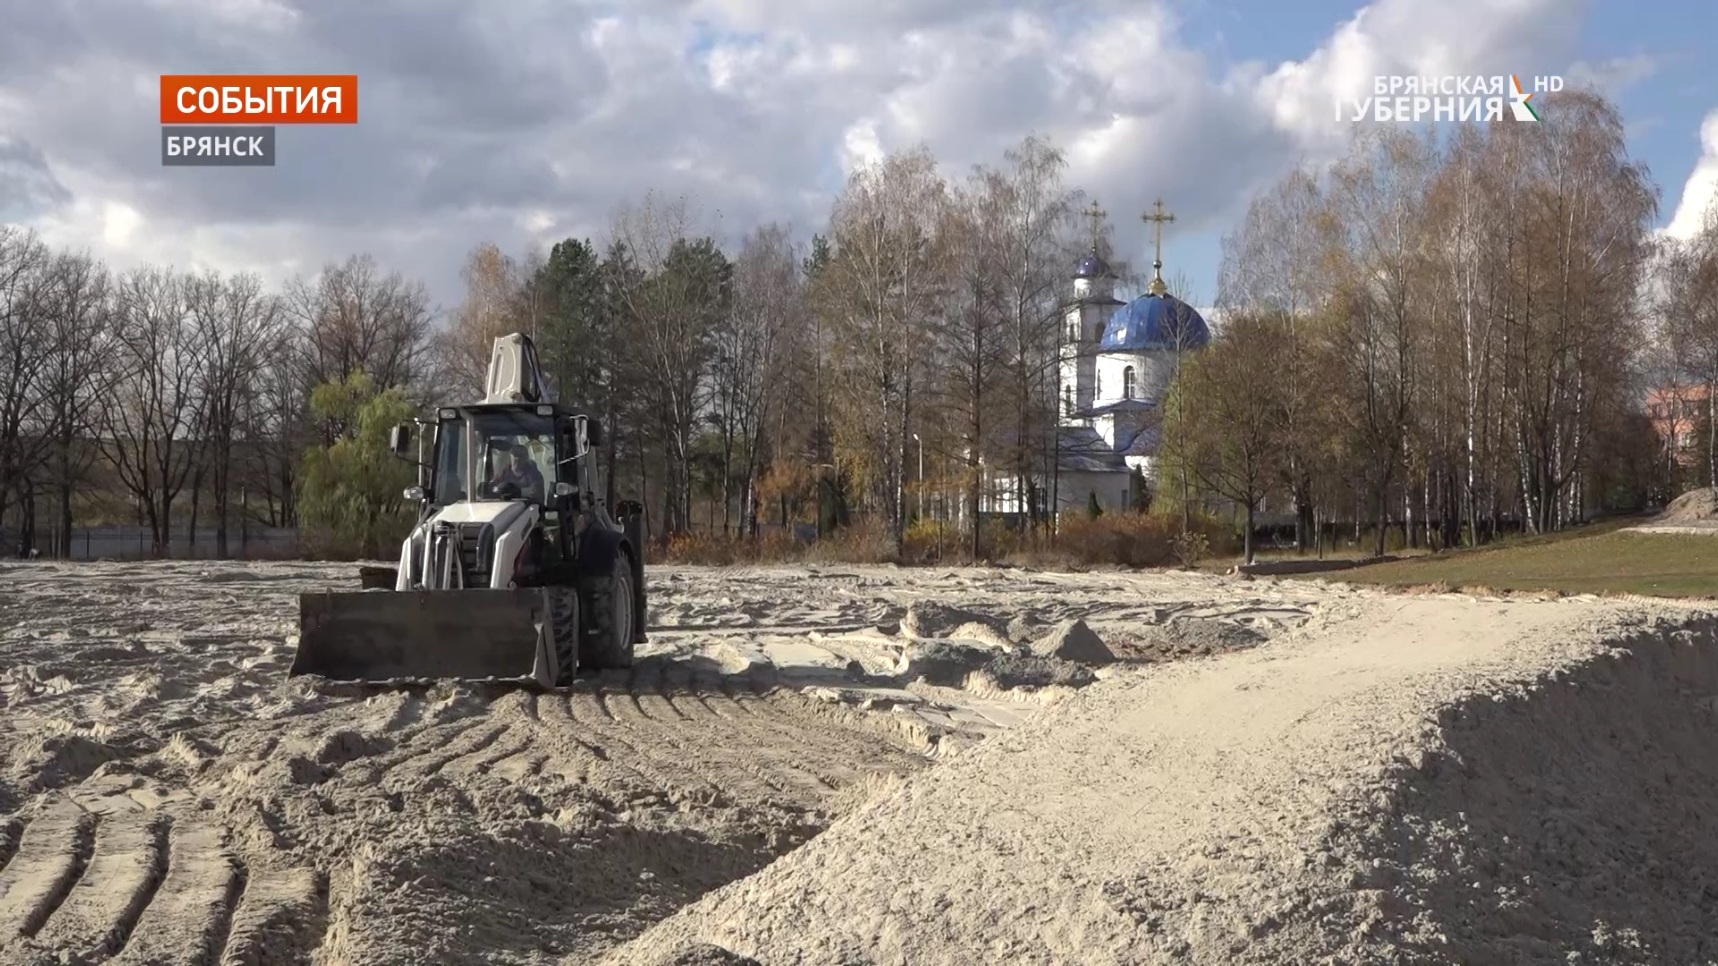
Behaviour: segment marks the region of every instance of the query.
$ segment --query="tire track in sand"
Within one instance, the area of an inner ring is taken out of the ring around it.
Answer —
[[[252,868],[242,897],[233,914],[225,950],[219,961],[220,966],[257,966],[261,963],[309,962],[324,933],[327,909],[320,876],[313,870],[306,868]]]
[[[16,849],[22,832],[23,824],[20,820],[14,818],[0,821],[0,872],[4,872]]]
[[[544,762],[537,767],[537,772],[556,775],[573,784],[586,784],[602,787],[615,787],[620,790],[656,788],[655,780],[622,762],[615,761],[605,749],[587,740],[570,707],[572,695],[547,695],[539,705],[541,746],[547,750]]]
[[[234,911],[244,889],[243,873],[233,855],[225,848],[220,827],[181,820],[171,829],[165,875],[148,906],[143,910],[129,941],[110,966],[211,966],[227,940]]]
[[[383,769],[382,778],[387,781],[409,775],[405,780],[412,786],[440,773],[447,765],[459,759],[486,751],[508,732],[509,725],[491,725],[465,729],[459,733],[450,741],[439,745],[433,750],[410,755],[388,765]]]
[[[93,960],[113,955],[124,947],[139,919],[152,900],[166,870],[168,824],[163,814],[135,811],[105,816],[95,827],[93,853],[81,878],[35,936],[36,944],[73,956],[73,961]]]
[[[537,720],[537,710],[533,702],[529,715],[518,721],[503,726],[503,731],[494,740],[458,755],[442,764],[436,773],[454,780],[468,779],[487,774],[496,763],[526,752],[533,746],[537,730],[523,722]]]
[[[925,765],[925,757],[904,747],[897,736],[881,727],[856,727],[845,720],[850,716],[816,705],[797,692],[777,688],[761,695],[743,684],[697,676],[689,696],[708,713],[729,722],[730,728],[751,729],[775,739],[759,743],[771,754],[780,755],[783,748],[803,747],[820,753],[796,761],[797,766],[815,773],[820,781],[833,787],[844,787],[874,776],[912,773]],[[682,703],[695,710],[691,699]]]
[[[719,691],[711,693],[691,689],[683,690],[665,689],[664,701],[694,728],[718,734],[728,734],[743,738],[756,767],[771,774],[791,775],[796,787],[809,788],[813,802],[862,779],[866,773],[849,768],[843,761],[861,759],[876,753],[872,747],[859,748],[813,728],[782,725],[748,715],[736,708],[722,708],[729,700]]]
[[[771,748],[780,742],[753,729],[735,729],[711,716],[697,721],[680,711],[664,692],[662,675],[634,675],[628,696],[610,703],[623,715],[636,718],[635,726],[658,735],[663,742],[680,750],[684,760],[713,765],[725,786],[740,789],[759,802],[778,801],[784,797],[801,806],[814,807],[835,789],[811,773],[797,768]]]
[[[647,780],[648,795],[665,796],[672,804],[689,798],[699,805],[724,807],[733,805],[733,798],[720,783],[711,781],[705,774],[688,767],[688,763],[653,749],[646,738],[614,714],[612,696],[625,696],[625,690],[606,695],[603,683],[594,683],[589,686],[580,685],[573,690],[566,705],[577,733],[611,759],[616,757],[607,750],[612,748],[619,753],[620,762]]]
[[[25,826],[15,855],[0,873],[0,950],[22,938],[32,937],[63,902],[89,861],[93,844],[94,816],[69,798],[57,797]]]

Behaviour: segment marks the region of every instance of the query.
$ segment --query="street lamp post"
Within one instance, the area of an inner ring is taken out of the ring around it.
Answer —
[[[919,519],[923,521],[925,500],[924,485],[924,455],[922,437],[917,433],[913,433],[912,437],[918,445],[918,460],[917,477],[919,493],[918,506]]]

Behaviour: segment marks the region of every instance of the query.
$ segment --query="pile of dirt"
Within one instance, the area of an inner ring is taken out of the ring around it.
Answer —
[[[1718,524],[1718,491],[1711,487],[1702,487],[1685,492],[1671,501],[1653,521],[1655,525],[1677,525]]]
[[[1048,633],[1033,644],[1031,650],[1035,655],[1091,666],[1104,666],[1115,662],[1115,656],[1100,637],[1079,618],[1059,624]]]
[[[968,636],[976,633],[1006,638],[1006,623],[984,614],[935,600],[916,600],[910,604],[901,622],[901,633],[909,638],[930,639],[966,636],[970,639],[982,639]],[[965,634],[957,633],[964,630]]]
[[[1718,615],[1585,600],[1505,603],[1444,596],[1373,601],[1259,649],[1121,673],[908,782],[902,792],[874,800],[757,875],[715,890],[602,962],[664,962],[682,949],[711,947],[765,964],[919,962],[1428,963],[1514,962],[1527,964],[1705,962],[1718,927],[1718,829],[1706,817],[1718,772],[1718,746],[1710,741],[1718,692]]]
[[[1028,653],[999,655],[986,663],[978,672],[985,676],[992,687],[999,689],[1040,689],[1056,687],[1080,688],[1096,682],[1096,677],[1090,667],[1057,657]]]
[[[1229,621],[1197,618],[1181,618],[1159,625],[1145,625],[1111,635],[1109,640],[1117,656],[1131,661],[1154,663],[1209,656],[1256,647],[1266,640],[1266,636],[1253,628]]]

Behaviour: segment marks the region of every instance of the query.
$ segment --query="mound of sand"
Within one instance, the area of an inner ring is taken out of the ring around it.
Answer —
[[[1697,535],[1718,535],[1718,492],[1711,488],[1703,487],[1688,491],[1677,497],[1657,516],[1647,523],[1631,527],[1634,531],[1646,533]]]
[[[1686,492],[1672,500],[1654,520],[1654,524],[1669,525],[1687,525],[1718,522],[1718,492],[1710,487],[1701,487]]]
[[[988,615],[934,600],[915,600],[909,606],[900,626],[904,635],[913,638],[928,639],[954,637],[956,631],[971,625],[988,628],[990,632],[1006,639],[1007,625]]]
[[[1136,661],[1159,662],[1209,656],[1255,647],[1266,640],[1265,635],[1249,627],[1229,621],[1197,618],[1181,618],[1159,625],[1140,626],[1111,636],[1114,651],[1120,656]]]
[[[1710,741],[1718,702],[1718,614],[1649,612],[1604,601],[1490,602],[1448,597],[1379,600],[1324,619],[1272,646],[1126,673],[1092,687],[849,814],[803,848],[682,910],[603,962],[661,962],[683,949],[713,947],[763,963],[1168,962],[1191,963],[1706,963],[1718,924],[1718,828],[1710,818],[1711,789],[1718,784],[1718,746]]]
[[[1032,645],[1032,652],[1041,657],[1049,657],[1071,662],[1095,666],[1103,666],[1114,662],[1115,656],[1105,644],[1103,640],[1079,618],[1058,625]]]
[[[1091,669],[1082,664],[1056,657],[1033,654],[1004,654],[993,658],[979,670],[987,676],[992,686],[1001,689],[1040,689],[1054,687],[1081,688],[1097,680]]]

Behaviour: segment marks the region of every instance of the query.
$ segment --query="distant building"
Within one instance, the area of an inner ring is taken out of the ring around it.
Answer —
[[[1674,382],[1648,392],[1647,401],[1648,415],[1667,457],[1679,466],[1690,467],[1697,463],[1700,443],[1699,432],[1709,411],[1709,387],[1702,384],[1680,384]]]
[[[1067,313],[1060,366],[1059,468],[1055,489],[1060,508],[1086,508],[1093,494],[1105,510],[1125,508],[1134,501],[1132,471],[1138,469],[1147,481],[1153,480],[1162,424],[1161,405],[1183,354],[1204,348],[1211,338],[1206,322],[1196,310],[1169,293],[1161,275],[1162,259],[1154,260],[1154,276],[1147,293],[1125,304],[1113,296],[1115,275],[1094,248],[1080,264],[1074,278],[1074,300]]]
[[[1073,272],[1072,297],[1064,316],[1060,346],[1055,480],[1029,480],[1030,498],[1042,513],[1053,497],[1058,510],[1086,511],[1093,497],[1104,511],[1123,510],[1136,502],[1134,470],[1152,484],[1162,427],[1159,409],[1183,353],[1205,348],[1211,336],[1202,314],[1169,293],[1161,273],[1161,249],[1153,262],[1154,276],[1146,294],[1126,303],[1115,297],[1116,275],[1094,245]],[[1012,477],[986,472],[982,510],[988,514],[1018,515],[1026,509]]]

